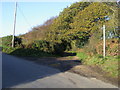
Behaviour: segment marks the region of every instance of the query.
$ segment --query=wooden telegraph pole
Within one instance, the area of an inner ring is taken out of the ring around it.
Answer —
[[[15,6],[14,15],[14,23],[13,34],[12,43],[12,47],[14,47],[14,42],[15,44],[14,40],[15,42],[14,38],[15,40],[15,34],[16,24],[16,20],[17,8],[17,2],[15,2]]]
[[[105,58],[106,53],[105,49],[106,45],[105,36],[105,25],[103,25],[103,57]]]

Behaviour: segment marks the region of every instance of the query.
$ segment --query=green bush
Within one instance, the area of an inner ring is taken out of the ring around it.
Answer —
[[[8,36],[2,37],[2,46],[1,46],[2,48],[2,52],[9,54],[15,50],[19,48],[23,48],[24,46],[23,47],[22,42],[21,38],[19,38],[15,36],[15,37],[14,41],[15,39],[14,43],[15,47],[14,48],[10,47],[12,46],[12,35]]]
[[[69,43],[66,41],[62,41],[62,43],[55,43],[54,46],[54,52],[55,54],[59,54],[62,55],[65,50],[69,50],[70,48]]]
[[[49,42],[48,42],[44,40],[36,40],[38,41],[34,41],[32,44],[31,48],[42,51],[47,52],[49,52]]]
[[[31,48],[37,50],[39,50],[45,52],[56,54],[61,54],[66,50],[66,46],[67,46],[65,42],[63,43],[58,43],[50,42],[43,40],[38,40],[36,41],[35,41],[32,43],[26,46],[26,48]]]
[[[12,35],[8,36],[2,37],[2,46],[7,46],[11,47],[12,45]],[[15,36],[14,43],[15,43],[15,47],[19,46],[23,43],[22,42],[21,38],[19,38]]]

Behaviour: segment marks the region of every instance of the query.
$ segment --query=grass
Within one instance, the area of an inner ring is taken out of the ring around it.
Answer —
[[[106,60],[103,65],[103,69],[111,74],[112,76],[117,77],[119,75],[120,71],[118,68],[120,68],[118,66],[118,62],[120,59],[120,58],[116,57],[114,57],[108,56],[110,57],[106,57]]]
[[[2,52],[12,55],[21,56],[34,57],[53,57],[57,56],[50,53],[45,52],[38,50],[27,48],[20,48],[18,47],[14,48],[6,46],[2,46]]]
[[[84,53],[83,52],[79,52],[79,54],[78,52],[76,56],[78,56],[81,61],[85,61],[83,60],[87,59],[88,56]]]
[[[2,48],[2,52],[9,54],[18,48],[14,48],[6,46],[1,46]]]
[[[104,58],[100,55],[89,56],[86,54],[82,52],[78,52],[80,53],[77,53],[77,57],[78,56],[81,61],[82,59],[83,64],[90,65],[97,65],[101,67],[102,69],[110,74],[110,76],[115,77],[119,76],[118,75],[119,72],[120,74],[120,70],[118,68],[118,61],[120,61],[120,56],[107,56]]]

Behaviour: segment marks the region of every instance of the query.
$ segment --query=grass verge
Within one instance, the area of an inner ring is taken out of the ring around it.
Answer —
[[[2,52],[12,55],[20,56],[31,57],[53,57],[57,56],[50,53],[45,52],[38,50],[27,48],[20,48],[16,47],[14,48],[6,46],[2,46]]]
[[[90,65],[96,65],[101,67],[104,71],[108,72],[110,76],[114,77],[118,77],[118,76],[120,72],[120,71],[118,67],[118,63],[120,60],[120,56],[107,56],[104,58],[100,55],[98,55],[90,56],[82,52],[78,52],[77,55],[82,62],[83,64]]]

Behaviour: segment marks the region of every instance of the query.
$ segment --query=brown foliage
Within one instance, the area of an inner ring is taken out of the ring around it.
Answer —
[[[53,20],[57,17],[53,17],[51,18],[44,23],[44,24],[36,26],[37,27],[32,28],[32,30],[22,36],[23,40],[24,43],[28,44],[34,41],[35,40],[44,40],[45,38],[46,32],[50,30],[50,26],[53,22]]]

